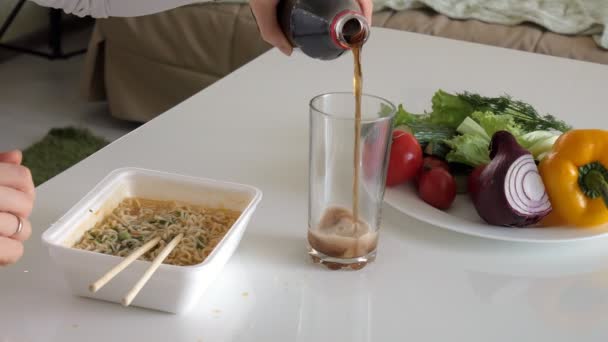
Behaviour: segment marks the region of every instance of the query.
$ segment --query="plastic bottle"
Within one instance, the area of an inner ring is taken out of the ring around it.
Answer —
[[[299,48],[302,52],[310,57],[322,60],[329,60],[336,59],[351,48],[351,38],[364,34],[364,42],[369,36],[370,28],[366,19],[363,15],[357,1],[353,0],[280,0],[277,10],[278,21],[286,37],[295,48]]]

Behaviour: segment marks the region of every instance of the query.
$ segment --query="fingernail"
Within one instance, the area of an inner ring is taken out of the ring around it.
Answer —
[[[291,56],[292,52],[292,48],[290,47],[284,46],[280,46],[279,48],[281,52],[285,54],[287,56]]]

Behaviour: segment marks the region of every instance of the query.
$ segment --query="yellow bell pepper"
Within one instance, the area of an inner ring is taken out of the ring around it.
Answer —
[[[552,151],[540,162],[539,171],[544,183],[553,210],[540,224],[547,226],[565,226],[588,227],[608,223],[608,131],[591,129],[569,131],[561,135],[554,145]]]

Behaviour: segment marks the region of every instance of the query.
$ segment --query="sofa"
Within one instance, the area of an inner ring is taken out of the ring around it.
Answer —
[[[203,3],[181,7],[162,13],[142,17],[97,19],[85,61],[83,76],[83,93],[89,101],[107,101],[111,115],[120,119],[137,122],[146,122],[220,79],[266,51],[271,47],[261,39],[249,7],[242,4],[218,3]],[[454,20],[428,9],[413,9],[401,11],[385,10],[374,14],[373,25],[383,27],[497,46],[595,63],[608,64],[608,51],[601,48],[588,36],[569,36],[552,33],[532,24],[506,26],[486,23],[475,20]]]

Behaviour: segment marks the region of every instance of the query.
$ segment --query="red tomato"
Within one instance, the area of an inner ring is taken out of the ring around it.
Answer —
[[[419,196],[427,203],[438,209],[444,210],[449,208],[452,204],[456,195],[456,185],[454,177],[446,170],[442,168],[434,168],[423,173],[420,178],[418,188]]]
[[[422,164],[422,150],[417,140],[412,134],[398,130],[394,130],[392,136],[392,142],[389,160],[386,183],[387,186],[395,186],[406,182],[414,178],[418,172]]]
[[[479,179],[481,174],[485,168],[486,165],[480,165],[475,168],[468,177],[467,184],[467,189],[469,194],[473,200],[474,200],[480,189]]]
[[[449,166],[447,162],[443,160],[436,157],[430,156],[426,156],[428,157],[424,157],[422,166],[415,178],[415,182],[418,183],[421,174],[432,169],[437,167],[445,169],[447,171],[449,171]]]

